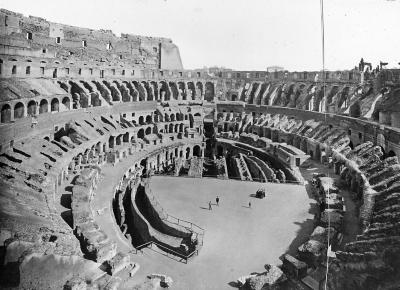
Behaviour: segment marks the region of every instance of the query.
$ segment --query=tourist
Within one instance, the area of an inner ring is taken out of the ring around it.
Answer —
[[[219,205],[219,200],[220,200],[218,196],[216,198],[216,203],[218,207]]]
[[[247,207],[251,208],[251,204],[250,200],[248,204],[249,206]]]
[[[211,200],[210,202],[209,200],[209,210],[212,210]]]

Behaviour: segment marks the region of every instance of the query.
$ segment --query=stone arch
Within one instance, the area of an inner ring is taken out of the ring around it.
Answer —
[[[215,91],[214,84],[211,82],[206,82],[205,87],[205,93],[204,98],[205,100],[210,102],[214,101],[215,95]]]
[[[124,135],[121,134],[119,135],[115,138],[116,142],[116,145],[121,145],[122,143],[122,136]]]
[[[27,108],[27,112],[28,116],[32,116],[36,115],[37,104],[36,101],[32,100],[28,102]]]
[[[186,153],[185,155],[187,160],[188,159],[190,158],[190,150],[191,152],[190,147],[187,147],[186,150],[185,154]]]
[[[188,90],[189,94],[188,96],[188,100],[195,100],[196,98],[196,90],[195,86],[193,82],[188,82],[187,85]],[[189,97],[190,95],[190,99]]]
[[[151,127],[147,127],[145,131],[145,135],[148,135],[152,133]]]
[[[199,145],[195,145],[193,148],[193,156],[200,157],[201,157],[201,149]]]
[[[48,101],[46,99],[42,99],[39,104],[39,114],[46,113],[47,113],[49,108],[48,107]]]
[[[357,101],[355,103],[350,106],[349,113],[350,117],[354,117],[357,118],[361,116],[361,108],[360,103],[361,102]]]
[[[118,87],[115,83],[111,83],[111,84],[107,81],[104,80],[103,83],[106,87],[107,86],[111,93],[112,99],[112,101],[116,102],[120,102],[122,99],[122,94]]]
[[[170,90],[166,81],[161,81],[160,84],[160,96],[162,100],[162,97],[164,101],[169,101],[171,99],[171,95]]]
[[[137,137],[143,139],[145,135],[144,129],[142,128],[138,131],[137,136]]]
[[[327,103],[330,104],[332,103],[333,99],[333,97],[337,94],[339,90],[339,86],[333,86],[329,92],[328,96],[327,97]]]
[[[131,102],[132,98],[129,90],[125,82],[119,83],[118,81],[114,80],[113,82],[118,90],[119,90],[122,102]]]
[[[58,98],[53,98],[51,101],[51,112],[58,112],[59,110],[59,102]]]
[[[178,82],[178,90],[180,91],[182,98],[182,100],[187,100],[187,96],[184,82],[180,81],[182,82]]]
[[[175,82],[169,82],[169,86],[171,90],[172,95],[172,99],[174,100],[178,100],[179,94],[178,88]]]
[[[140,116],[138,120],[139,124],[140,125],[144,125],[144,117],[142,116]]]
[[[196,81],[196,97],[199,98],[203,95],[203,83],[198,81],[197,83]]]
[[[337,108],[347,108],[348,104],[348,96],[350,88],[347,86],[345,87],[344,87],[340,94],[340,95],[337,106],[339,107]]]
[[[324,111],[324,108],[321,108],[321,104],[324,103],[324,90],[326,90],[326,86],[321,86],[317,92],[314,97],[314,101],[313,110],[310,109],[310,111],[317,111],[319,112]]]
[[[141,101],[145,101],[146,99],[146,95],[145,90],[141,84],[138,81],[134,81],[132,82],[136,90],[137,92],[138,90],[138,98],[139,96],[138,100]]]
[[[147,124],[151,124],[152,123],[152,119],[151,115],[147,115],[145,120]]]
[[[1,109],[1,123],[7,123],[11,121],[11,106],[8,104],[4,104]]]
[[[154,100],[158,100],[160,99],[159,97],[158,90],[158,86],[157,82],[153,81],[151,81],[150,84],[152,86],[154,95]]]
[[[85,91],[84,90],[80,85],[72,81],[69,81],[70,86],[70,92],[73,98],[74,106],[74,108],[78,108],[79,106],[82,108],[87,108],[89,104],[88,103],[88,98]]]
[[[15,104],[14,109],[14,119],[19,119],[24,117],[25,111],[25,105],[21,102],[19,102]]]
[[[115,140],[114,136],[110,136],[108,141],[109,145],[109,148],[114,148],[115,144]]]
[[[110,105],[112,102],[112,98],[110,90],[100,82],[96,81],[93,80],[92,83],[95,84],[95,85],[97,89],[100,93],[104,100],[106,100]]]
[[[141,84],[145,91],[146,91],[147,95],[147,101],[151,101],[155,100],[153,93],[150,87],[148,82],[144,81],[142,81]]]
[[[123,142],[128,143],[130,138],[129,137],[129,132],[125,132],[127,133],[123,134]]]
[[[194,118],[192,114],[189,114],[189,120],[190,128],[193,128],[194,126]]]
[[[62,99],[62,103],[66,109],[70,110],[70,99],[69,97],[65,97]]]

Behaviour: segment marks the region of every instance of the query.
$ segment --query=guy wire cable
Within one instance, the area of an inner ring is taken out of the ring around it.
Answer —
[[[326,116],[328,105],[326,97],[325,72],[325,42],[324,19],[324,1],[320,0],[321,20],[321,27],[322,49],[322,75],[323,97],[323,107],[322,109],[324,113],[325,121],[325,125],[327,122]],[[328,220],[327,246],[326,261],[326,265],[325,282],[324,289],[327,290],[327,286],[329,269],[329,263],[330,241],[330,220],[329,207],[330,189],[330,185],[328,184],[327,200],[326,205],[327,214]],[[330,177],[329,170],[327,176]]]

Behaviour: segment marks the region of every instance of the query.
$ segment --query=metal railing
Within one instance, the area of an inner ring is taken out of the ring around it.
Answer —
[[[146,191],[150,194],[147,194],[148,198],[153,202],[153,206],[157,206],[160,211],[161,211],[163,215],[162,214],[161,220],[169,222],[183,227],[189,230],[195,234],[196,234],[196,238],[198,239],[199,244],[203,245],[203,238],[206,230],[192,222],[179,218],[178,218],[167,213],[161,205],[160,203],[151,192],[151,191],[147,184],[146,187],[145,185]]]
[[[135,253],[136,255],[139,251],[143,254],[143,249],[147,248],[152,250],[158,253],[165,255],[169,257],[169,253],[176,257],[183,259],[185,264],[187,264],[188,260],[194,255],[198,255],[199,251],[199,249],[197,248],[189,253],[187,254],[181,253],[183,252],[178,252],[170,248],[155,241],[150,241],[143,244],[136,246],[134,250],[130,251]],[[162,253],[154,250],[152,246],[153,244],[157,246],[159,248],[163,250],[163,252]]]

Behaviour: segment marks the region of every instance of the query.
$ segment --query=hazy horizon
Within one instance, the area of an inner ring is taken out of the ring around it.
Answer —
[[[321,70],[322,66],[320,12],[320,0],[314,0],[233,0],[146,0],[114,1],[111,6],[108,1],[50,1],[46,0],[30,1],[0,0],[0,7],[15,12],[44,18],[49,21],[86,28],[111,30],[118,36],[122,33],[171,38],[179,48],[184,68],[190,69],[217,66],[238,70],[264,70],[270,66],[281,66],[290,71]],[[330,0],[325,2],[325,61],[327,70],[343,70],[350,69],[357,65],[361,57],[375,67],[381,61],[389,62],[388,68],[399,67],[400,57],[399,49],[400,45],[400,0]]]

